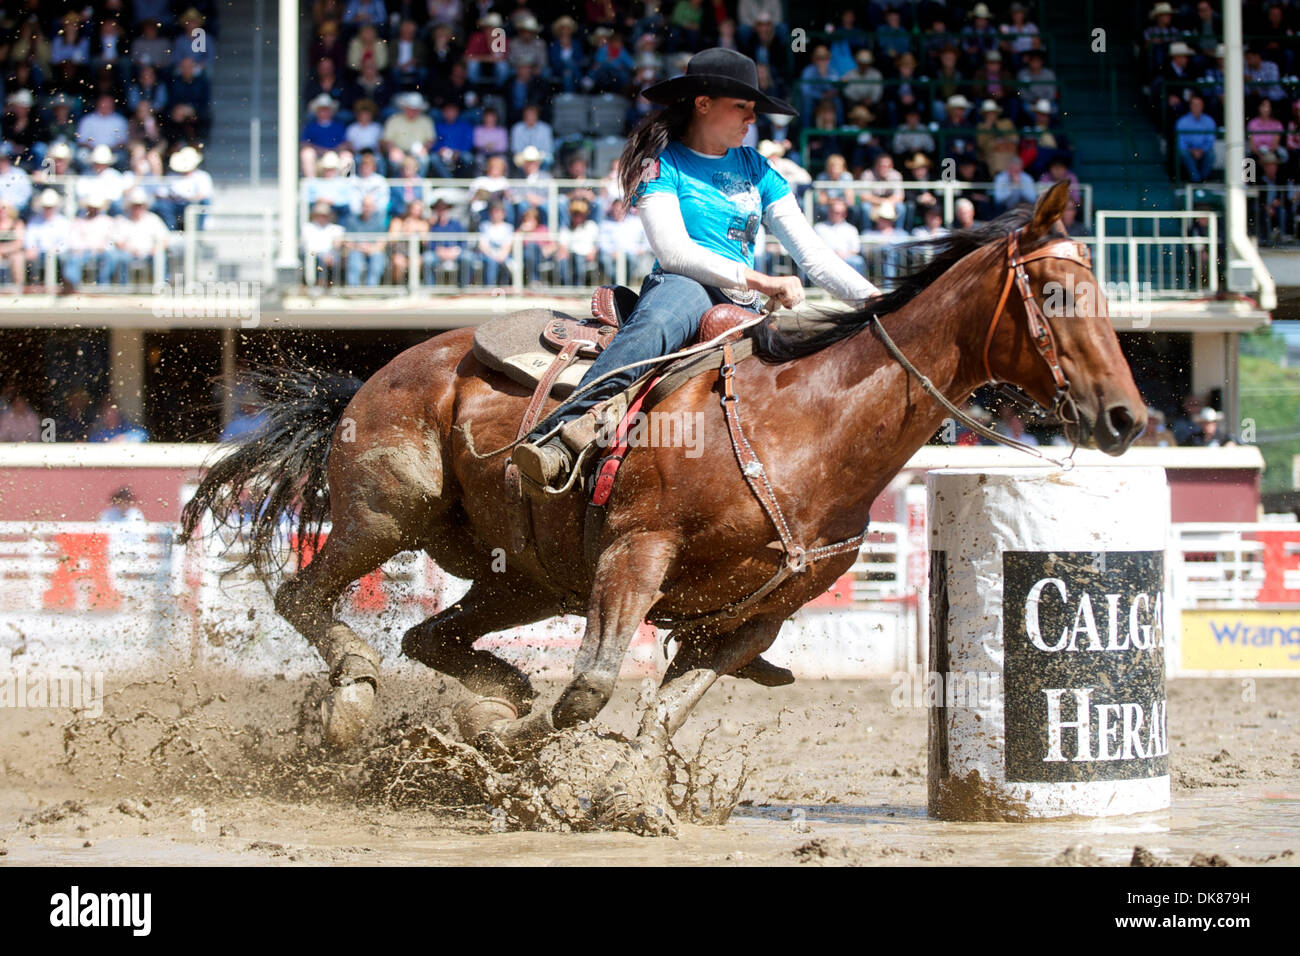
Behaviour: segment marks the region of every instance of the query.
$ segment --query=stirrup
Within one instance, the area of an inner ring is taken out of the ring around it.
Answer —
[[[512,457],[522,476],[540,487],[553,487],[568,476],[574,465],[574,454],[561,439],[555,437],[540,445],[529,443],[521,444],[514,449]]]

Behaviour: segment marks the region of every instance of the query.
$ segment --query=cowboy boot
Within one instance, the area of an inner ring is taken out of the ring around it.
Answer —
[[[597,440],[600,430],[601,412],[597,409],[588,412],[562,426],[558,434],[539,446],[532,443],[522,444],[515,449],[513,458],[522,475],[541,486],[563,485],[578,456],[590,445]]]
[[[536,484],[544,487],[563,483],[559,480],[567,476],[574,463],[574,455],[559,436],[555,436],[539,446],[531,443],[519,445],[515,450],[512,457],[521,474]]]

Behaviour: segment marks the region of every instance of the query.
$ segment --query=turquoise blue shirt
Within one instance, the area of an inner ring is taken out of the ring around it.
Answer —
[[[725,155],[716,157],[703,156],[675,141],[666,147],[657,160],[648,165],[634,197],[635,203],[645,196],[667,191],[677,197],[688,235],[702,247],[752,269],[754,261],[754,247],[763,214],[772,203],[790,193],[789,185],[756,150],[746,147],[730,149]]]

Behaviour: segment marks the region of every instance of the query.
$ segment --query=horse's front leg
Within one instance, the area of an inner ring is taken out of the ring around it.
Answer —
[[[673,735],[679,729],[710,687],[722,676],[733,674],[751,662],[774,642],[780,630],[784,617],[754,619],[746,622],[732,632],[714,637],[684,641],[665,674],[656,700],[643,714],[639,733],[644,736]]]
[[[614,542],[600,557],[590,598],[586,630],[575,664],[575,677],[566,688],[551,712],[555,728],[565,728],[595,717],[609,700],[628,648],[641,623],[662,595],[660,587],[676,555],[676,542],[661,531],[624,536]]]

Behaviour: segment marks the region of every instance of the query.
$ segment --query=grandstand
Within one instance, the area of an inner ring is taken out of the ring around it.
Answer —
[[[792,122],[760,116],[751,141],[792,184],[814,226],[855,266],[884,288],[924,254],[904,243],[995,216],[1064,178],[1073,184],[1069,231],[1092,248],[1122,342],[1146,397],[1170,424],[1152,443],[1217,443],[1202,425],[1204,406],[1238,422],[1238,337],[1293,313],[1300,282],[1300,81],[1296,81],[1300,4],[1246,1],[1225,19],[1221,3],[871,3],[852,8],[771,0],[685,0],[672,4],[551,0],[511,4],[329,0],[278,5],[261,0],[110,0],[92,7],[6,2],[0,28],[4,102],[0,184],[0,439],[206,441],[242,427],[240,392],[230,388],[242,366],[289,352],[363,376],[430,331],[470,324],[524,302],[581,311],[596,283],[637,284],[654,262],[634,211],[621,202],[612,172],[628,130],[651,108],[638,91],[680,70],[693,49],[722,43],[755,57],[766,90],[800,105]],[[759,267],[772,273],[794,269],[774,241],[761,241]]]

